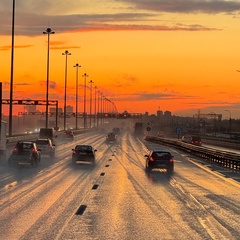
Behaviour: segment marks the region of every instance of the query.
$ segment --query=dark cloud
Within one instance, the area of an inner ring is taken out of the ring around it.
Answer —
[[[231,13],[240,10],[240,2],[238,1],[215,0],[121,0],[121,2],[127,3],[133,5],[135,9],[148,10],[156,12],[182,13],[206,13],[210,14],[223,13]],[[116,0],[117,3],[120,0]]]
[[[158,0],[122,0],[122,2],[130,4],[128,11],[111,14],[101,14],[100,12],[97,14],[84,13],[76,14],[69,14],[76,6],[76,1],[57,1],[44,0],[37,2],[33,0],[23,0],[21,1],[17,1],[15,12],[15,34],[20,35],[35,36],[40,35],[46,30],[46,26],[50,26],[57,33],[73,31],[102,31],[131,30],[144,30],[167,31],[176,31],[180,30],[189,31],[211,31],[216,29],[196,24],[192,25],[173,24],[168,26],[161,23],[157,24],[152,21],[157,21],[161,12],[183,13],[193,13],[200,12],[212,14],[213,13],[231,13],[240,10],[240,3],[236,1],[199,1],[189,0],[185,1],[181,0],[170,1],[166,0],[162,1]],[[2,0],[0,8],[0,20],[1,24],[0,35],[11,35],[12,13],[12,2],[7,0]],[[129,12],[130,6],[132,6],[132,12]],[[122,9],[118,11],[124,11]]]

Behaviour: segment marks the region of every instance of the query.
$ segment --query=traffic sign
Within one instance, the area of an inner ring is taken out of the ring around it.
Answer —
[[[146,129],[148,132],[151,131],[151,127],[150,129],[149,125]]]

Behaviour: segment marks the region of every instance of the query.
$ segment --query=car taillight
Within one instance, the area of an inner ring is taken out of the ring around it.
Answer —
[[[16,152],[18,149],[15,147],[14,146],[13,152]]]
[[[154,161],[153,157],[150,157],[149,159],[150,161]]]
[[[77,151],[73,150],[73,154],[76,154],[76,152]]]
[[[173,158],[171,158],[170,161],[170,163],[174,162]]]
[[[38,152],[36,150],[36,149],[33,148],[32,151],[34,153]]]

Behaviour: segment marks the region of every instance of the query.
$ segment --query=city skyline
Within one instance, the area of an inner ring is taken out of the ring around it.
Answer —
[[[211,112],[221,114],[225,117],[240,118],[240,94],[238,89],[240,73],[236,70],[240,69],[239,27],[240,23],[239,15],[240,1],[170,1],[139,1],[135,0],[109,1],[82,1],[78,3],[71,0],[67,2],[61,0],[55,1],[47,0],[35,3],[29,0],[17,0],[16,5],[16,12],[14,74],[14,99],[45,99],[46,91],[47,37],[42,34],[49,26],[55,33],[50,40],[49,99],[59,101],[63,106],[64,94],[64,80],[65,60],[61,53],[68,49],[71,53],[68,59],[68,75],[67,104],[75,106],[76,76],[74,66],[77,62],[81,67],[79,71],[79,112],[83,111],[83,97],[84,83],[83,74],[88,73],[88,82],[92,80],[99,90],[108,98],[116,104],[119,112],[126,110],[130,112],[145,112],[154,113],[158,110],[169,111],[176,115],[191,116],[199,110],[206,113]],[[0,80],[3,84],[3,98],[9,98],[10,61],[11,57],[11,25],[12,1],[2,0],[0,8],[1,27],[0,32],[1,37],[0,52],[1,61]],[[89,101],[89,84],[87,84],[87,101]],[[3,106],[4,114],[8,111],[9,106]],[[13,109],[17,112],[19,108],[14,105]]]

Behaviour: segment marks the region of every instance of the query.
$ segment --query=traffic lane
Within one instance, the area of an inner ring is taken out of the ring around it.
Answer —
[[[104,179],[93,192],[79,207],[85,207],[79,216],[75,214],[64,230],[59,236],[60,239],[170,239],[221,239],[224,237],[227,239],[236,239],[239,234],[238,220],[239,212],[233,213],[233,209],[239,206],[239,186],[231,183],[226,183],[225,180],[199,167],[172,148],[175,156],[175,172],[173,176],[169,176],[165,171],[154,171],[150,174],[146,174],[145,169],[145,159],[143,156],[147,149],[134,139],[130,138],[125,138],[111,160],[108,167],[105,172]],[[234,208],[224,205],[222,210],[221,203],[230,195],[230,199],[227,203],[234,203]],[[228,188],[227,196],[215,186],[220,185],[221,189]],[[210,190],[204,187],[207,183],[210,178],[211,184]],[[219,204],[215,203],[219,195],[222,196]],[[190,174],[188,182],[186,182],[186,173]],[[225,211],[224,217],[220,215],[221,210]],[[232,215],[231,221],[227,216],[227,213]],[[146,147],[159,147],[159,145],[154,145]],[[197,184],[199,180],[202,184]],[[212,205],[214,209],[210,209]]]
[[[240,186],[238,182],[231,178],[228,177],[232,175],[231,171],[227,176],[222,174],[221,169],[212,169],[211,164],[203,164],[204,160],[184,152],[172,149],[173,154],[175,157],[175,161],[177,168],[175,168],[175,172],[171,180],[171,184],[173,184],[179,189],[180,196],[186,197],[186,203],[193,208],[197,208],[206,214],[207,218],[200,217],[199,220],[202,225],[205,225],[208,232],[215,232],[217,231],[222,234],[234,239],[238,239],[240,228],[238,223],[240,202]],[[163,146],[149,143],[154,148],[159,147],[165,147]],[[192,204],[188,199],[193,200]],[[214,223],[216,228],[214,230]]]
[[[80,136],[76,137],[74,141],[66,142],[62,142],[59,138],[56,142],[56,155],[54,159],[47,157],[49,156],[43,155],[41,158],[41,162],[37,168],[33,168],[29,165],[23,165],[10,168],[8,164],[7,158],[1,162],[0,169],[0,190],[3,191],[10,189],[18,184],[20,184],[24,181],[28,181],[39,173],[45,170],[50,167],[52,170],[51,166],[56,164],[66,158],[71,156],[72,152],[72,148],[74,148],[76,144],[85,143],[98,144],[98,141],[103,141],[103,136],[96,134],[85,133]],[[9,156],[14,146],[13,144],[8,145]]]
[[[0,193],[0,239],[48,239],[47,235],[55,236],[61,231],[62,225],[64,225],[72,215],[72,214],[77,208],[79,203],[91,189],[91,186],[93,179],[100,177],[98,172],[102,165],[106,154],[109,155],[114,151],[104,145],[104,151],[100,153],[95,164],[72,164],[71,157],[69,156],[43,170],[31,178],[13,186],[13,188]],[[97,142],[93,141],[96,145],[100,146],[103,142],[101,138],[97,138]]]
[[[98,141],[98,161],[94,168],[82,164],[72,169],[68,159],[60,161],[69,163],[65,166],[55,166],[55,170],[47,168],[43,175],[41,190],[33,184],[26,183],[25,187],[32,187],[31,191],[18,191],[24,193],[30,198],[22,200],[15,195],[13,199],[13,192],[7,197],[10,204],[7,212],[14,213],[9,221],[0,217],[2,225],[1,233],[7,234],[8,227],[14,227],[8,235],[1,235],[7,239],[12,239],[14,232],[24,239],[68,239],[72,237],[76,239],[111,239],[115,238],[132,239],[140,238],[157,239],[161,236],[166,239],[188,239],[192,237],[200,239],[209,238],[210,234],[217,232],[222,233],[230,239],[234,239],[232,232],[231,235],[220,226],[213,228],[209,226],[212,222],[216,225],[216,220],[209,218],[208,212],[202,211],[202,205],[195,202],[195,198],[178,182],[173,181],[182,167],[177,166],[187,160],[180,153],[174,152],[176,163],[174,176],[170,177],[163,171],[154,171],[150,174],[145,173],[145,160],[144,155],[146,150],[141,142],[130,136],[123,136],[120,144],[109,145],[104,142]],[[193,163],[189,162],[188,170],[191,170]],[[198,180],[198,174],[189,184]],[[19,215],[19,221],[13,217]],[[33,189],[40,193],[35,197],[36,193]],[[14,202],[20,204],[15,207]],[[75,215],[79,208],[79,214]],[[194,172],[198,171],[197,166]],[[226,219],[220,218],[224,222]],[[29,219],[32,214],[35,215]]]

